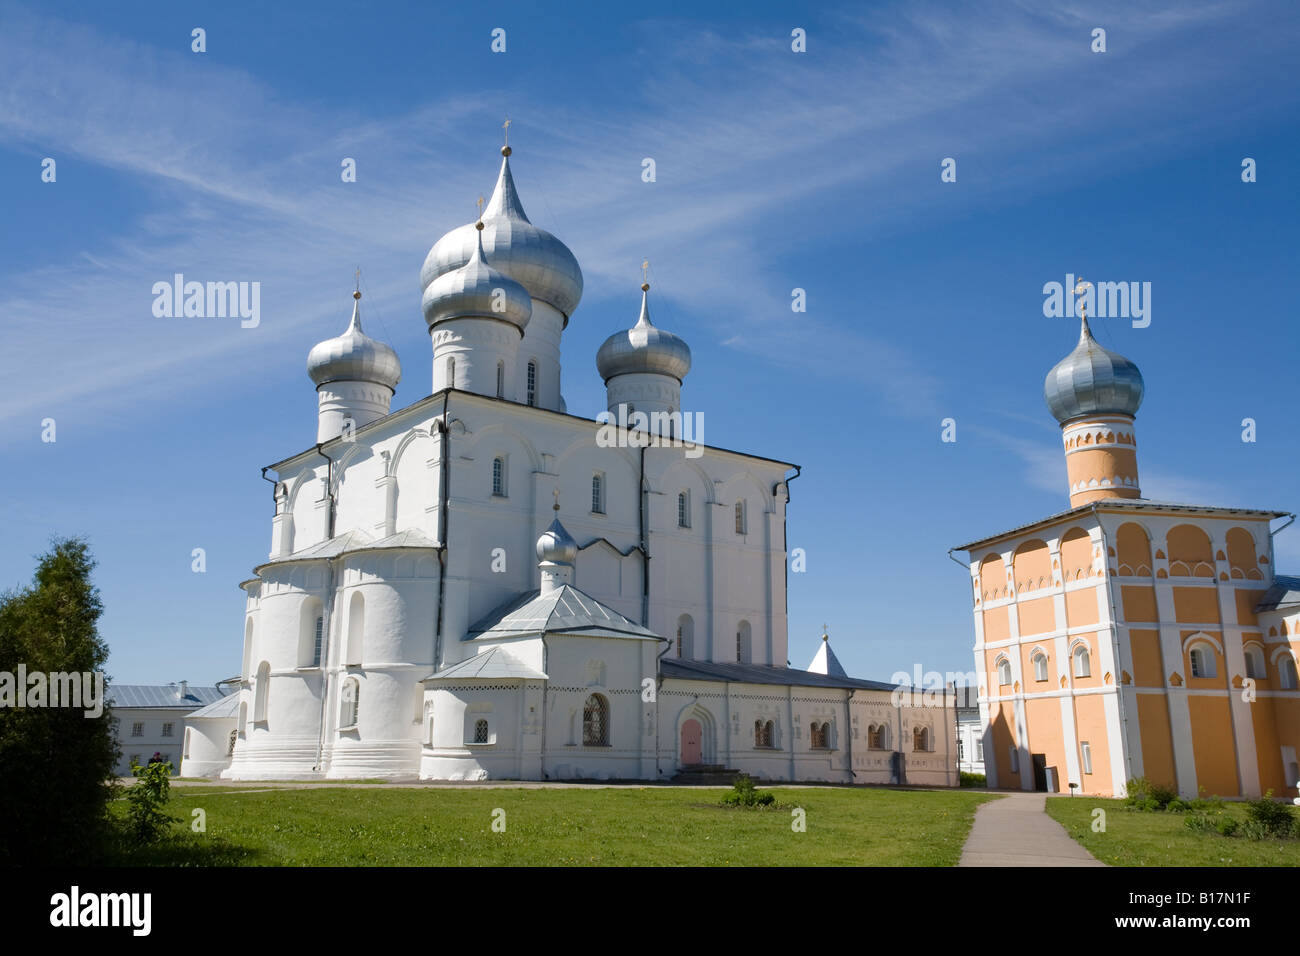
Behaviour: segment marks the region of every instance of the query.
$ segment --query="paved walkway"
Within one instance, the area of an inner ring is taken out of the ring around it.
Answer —
[[[1060,867],[1105,866],[1069,836],[1062,826],[1045,813],[1046,794],[1040,793],[1005,793],[1002,797],[984,804],[977,809],[972,828],[964,847],[958,867],[1012,867],[1031,866]]]

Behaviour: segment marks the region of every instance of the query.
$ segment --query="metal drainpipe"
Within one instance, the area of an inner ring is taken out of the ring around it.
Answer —
[[[846,750],[848,762],[848,768],[851,776],[850,783],[854,782],[856,778],[856,773],[853,769],[852,760],[852,718],[851,703],[857,690],[850,688],[845,701],[846,707],[846,722],[844,728]]]
[[[642,445],[640,449],[639,508],[639,521],[640,543],[643,559],[642,627],[649,628],[649,567],[648,534],[646,510],[645,456],[646,446]]]
[[[655,713],[654,717],[655,723],[655,779],[658,780],[661,772],[660,767],[660,746],[659,695],[664,679],[661,666],[662,659],[672,648],[672,640],[661,637],[657,639],[665,641],[666,646],[656,655],[655,664],[656,676]]]
[[[334,601],[334,559],[326,559],[327,576],[325,591],[326,599],[323,603],[322,614],[323,643],[321,665],[321,701],[318,730],[318,745],[315,772],[320,772],[322,768],[329,688],[328,654],[330,642],[329,638],[332,621],[332,609]],[[316,447],[317,453],[327,461],[326,494],[329,501],[327,512],[327,540],[333,539],[335,530],[335,499],[333,489],[333,472],[334,460],[323,452],[323,443],[317,442]]]
[[[775,497],[777,487],[784,482],[786,486],[787,504],[783,514],[783,550],[785,554],[785,560],[783,561],[785,582],[784,594],[785,614],[787,629],[787,657],[788,655],[789,606],[789,559],[788,536],[788,507],[791,499],[790,490],[790,483],[801,475],[801,466],[794,464],[795,474],[784,478],[774,484],[772,493]]]
[[[439,478],[440,511],[439,544],[439,576],[438,605],[436,615],[434,649],[434,673],[441,669],[443,657],[443,631],[446,579],[449,562],[448,547],[449,493],[449,455],[448,396],[444,396],[441,418],[435,420],[441,439]]]

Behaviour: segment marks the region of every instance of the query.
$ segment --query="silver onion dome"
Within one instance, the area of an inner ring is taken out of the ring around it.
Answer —
[[[615,333],[606,339],[598,351],[596,361],[599,373],[606,382],[618,375],[632,373],[647,373],[671,376],[680,382],[691,369],[691,352],[684,340],[670,332],[659,329],[651,323],[648,308],[648,284],[642,284],[643,294],[639,319],[633,328]]]
[[[465,264],[434,279],[424,290],[422,306],[426,322],[431,329],[440,322],[462,317],[494,318],[512,324],[522,331],[531,318],[532,304],[527,290],[519,283],[493,268],[485,258],[482,238],[486,224],[479,222],[477,234],[481,239],[475,243],[473,253]]]
[[[539,561],[545,564],[573,566],[576,562],[578,548],[576,542],[562,525],[557,516],[536,542],[536,551]]]
[[[1057,364],[1047,375],[1044,387],[1044,397],[1051,414],[1062,424],[1085,415],[1104,414],[1119,414],[1135,416],[1143,400],[1144,384],[1139,368],[1128,359],[1104,348],[1093,338],[1086,317],[1083,317],[1079,341],[1074,350]]]
[[[504,147],[502,164],[494,192],[483,213],[482,241],[487,259],[502,273],[524,286],[532,297],[551,305],[564,315],[565,325],[581,298],[583,287],[582,272],[572,252],[552,234],[532,224],[526,216],[516,191],[509,165],[510,147]],[[421,270],[421,286],[424,290],[439,277],[463,266],[472,259],[477,242],[474,222],[452,230],[437,241],[428,254]]]
[[[391,347],[364,334],[359,318],[359,302],[361,294],[358,290],[354,295],[354,308],[348,328],[342,335],[320,342],[311,349],[307,362],[307,372],[317,387],[333,381],[359,381],[380,384],[392,389],[400,382],[401,366],[398,357]]]

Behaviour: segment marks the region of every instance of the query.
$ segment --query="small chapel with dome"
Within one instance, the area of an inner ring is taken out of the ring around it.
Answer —
[[[507,145],[492,196],[478,220],[452,229],[434,243],[419,274],[432,355],[430,389],[410,405],[391,409],[403,366],[394,350],[364,333],[358,291],[345,332],[312,348],[306,368],[317,393],[316,438],[262,471],[275,484],[270,552],[247,579],[241,674],[227,779],[368,778],[451,780],[667,779],[702,771],[737,770],[765,779],[956,785],[954,701],[941,695],[937,706],[913,706],[893,685],[848,677],[825,641],[808,671],[787,662],[787,508],[798,467],[780,458],[675,441],[691,354],[685,339],[653,325],[646,282],[636,323],[609,336],[595,356],[610,415],[590,416],[569,411],[562,394],[561,340],[583,297],[583,273],[568,246],[529,220],[515,186]],[[662,416],[667,428],[624,425],[628,412]],[[610,420],[621,436],[613,445],[596,440]]]

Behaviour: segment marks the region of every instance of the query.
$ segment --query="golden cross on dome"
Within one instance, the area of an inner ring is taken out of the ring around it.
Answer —
[[[553,510],[557,512],[560,510],[559,499],[559,492],[558,488],[553,489],[554,500]]]
[[[482,219],[481,215],[482,209],[484,202],[484,197],[480,194],[476,201],[476,204],[478,212],[477,214],[479,219]]]
[[[1087,301],[1086,299],[1087,291],[1092,288],[1092,283],[1086,282],[1082,276],[1079,276],[1076,281],[1076,285],[1073,291],[1075,295],[1081,297],[1080,304],[1080,309],[1081,317],[1086,320],[1086,307]]]
[[[504,144],[502,145],[508,146],[508,128],[511,122],[508,116],[502,126],[504,133]]]
[[[642,262],[643,276],[643,281],[648,281],[648,258]]]
[[[356,291],[360,292],[359,291],[359,282],[360,270],[357,266],[356,273]]]

